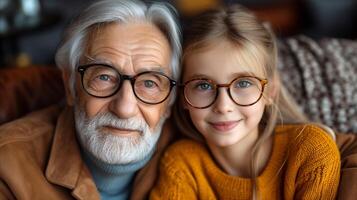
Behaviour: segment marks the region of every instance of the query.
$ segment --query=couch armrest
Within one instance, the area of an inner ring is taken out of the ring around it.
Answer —
[[[43,108],[47,106],[58,102],[65,98],[65,94],[60,70],[54,67],[44,67],[32,66],[34,67],[20,68],[4,68],[0,69],[0,91],[1,95],[0,102],[0,124],[13,120],[35,110]]]

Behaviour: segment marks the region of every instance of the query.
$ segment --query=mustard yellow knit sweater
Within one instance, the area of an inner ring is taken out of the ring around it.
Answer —
[[[330,136],[321,129],[313,125],[283,125],[275,128],[274,144],[271,156],[265,168],[258,178],[257,182],[259,193],[259,199],[300,199],[324,199],[322,200],[334,199],[338,187],[340,171],[340,160],[338,148]],[[172,145],[165,153],[160,163],[160,168],[159,179],[151,193],[150,199],[180,199],[184,200],[197,199],[202,199],[206,200],[215,199],[252,199],[252,180],[227,174],[219,167],[213,159],[206,146],[191,140],[181,140]]]

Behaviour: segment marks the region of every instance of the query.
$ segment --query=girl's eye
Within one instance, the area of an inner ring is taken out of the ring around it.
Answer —
[[[241,80],[236,83],[236,87],[241,88],[247,88],[253,84],[249,81],[247,80]]]
[[[196,86],[197,89],[202,90],[211,90],[212,89],[212,85],[206,82],[202,83],[198,83]]]

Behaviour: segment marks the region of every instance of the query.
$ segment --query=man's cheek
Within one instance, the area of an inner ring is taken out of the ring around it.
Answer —
[[[107,106],[106,102],[92,98],[91,99],[85,98],[79,98],[81,99],[79,103],[80,107],[83,108],[83,109],[86,114],[88,118],[92,118],[96,116],[100,113],[104,112],[108,112],[108,109],[105,107]]]

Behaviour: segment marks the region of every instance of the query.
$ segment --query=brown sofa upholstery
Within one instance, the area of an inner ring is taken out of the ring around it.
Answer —
[[[357,197],[357,134],[345,134],[339,133],[341,134],[337,134],[336,142],[339,147],[340,151],[341,159],[341,175],[338,195],[337,199],[346,200],[355,200]]]
[[[33,67],[23,68],[0,68],[0,92],[1,96],[0,101],[0,124],[13,120],[26,114],[32,111],[40,109],[60,101],[64,98],[64,89],[60,70],[54,67],[34,66]]]

